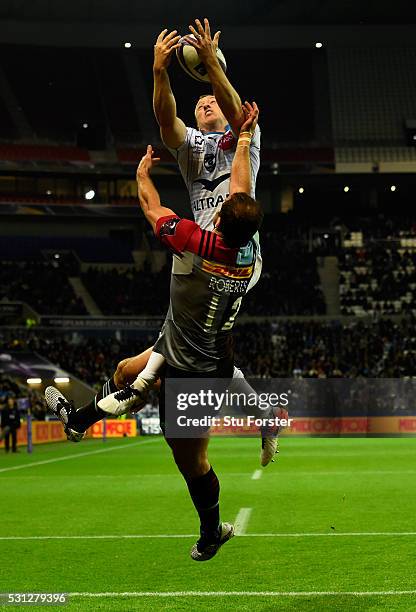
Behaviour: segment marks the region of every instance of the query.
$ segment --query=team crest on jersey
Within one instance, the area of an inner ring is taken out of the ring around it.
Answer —
[[[218,146],[221,150],[229,150],[233,148],[235,146],[236,140],[231,131],[228,131],[223,135],[219,141]]]
[[[204,165],[205,169],[209,172],[213,172],[216,166],[216,158],[215,154],[209,153],[207,153],[204,157]]]
[[[176,227],[179,222],[180,222],[180,218],[174,218],[164,222],[161,227],[159,233],[160,237],[167,235],[174,235],[176,231]]]

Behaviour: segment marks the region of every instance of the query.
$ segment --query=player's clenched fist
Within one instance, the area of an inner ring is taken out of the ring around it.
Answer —
[[[168,33],[168,29],[164,29],[159,35],[154,46],[154,70],[161,70],[166,69],[169,65],[173,51],[181,45],[178,42],[181,36],[177,34],[177,30],[174,30]]]

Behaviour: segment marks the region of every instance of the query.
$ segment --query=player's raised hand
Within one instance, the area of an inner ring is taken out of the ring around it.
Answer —
[[[160,161],[160,158],[153,157],[154,153],[153,149],[151,145],[147,145],[146,154],[142,158],[138,166],[136,173],[136,177],[139,181],[139,179],[149,175],[151,169],[154,165]]]
[[[259,113],[259,109],[257,105],[254,101],[250,104],[247,100],[242,106],[242,108],[244,115],[244,122],[240,128],[240,132],[248,132],[252,135],[254,133],[258,120]]]
[[[155,70],[162,70],[167,68],[170,63],[173,51],[181,45],[178,42],[181,37],[177,34],[177,30],[174,30],[168,33],[168,29],[164,29],[159,35],[154,46],[154,62],[153,66]]]
[[[188,36],[185,38],[197,51],[202,61],[205,61],[211,58],[217,60],[216,51],[218,47],[219,39],[221,32],[217,31],[214,36],[214,38],[211,37],[210,25],[208,19],[204,17],[204,27],[199,19],[195,19],[196,28],[192,25],[188,26],[195,38]]]

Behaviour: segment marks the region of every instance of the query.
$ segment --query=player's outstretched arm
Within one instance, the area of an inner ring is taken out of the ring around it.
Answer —
[[[161,205],[159,194],[150,176],[150,171],[154,164],[158,162],[160,158],[154,158],[153,155],[154,152],[151,145],[147,145],[147,149],[146,153],[142,158],[136,172],[136,177],[138,188],[138,195],[141,208],[146,218],[152,226],[154,231],[157,221],[162,217],[175,214],[172,210]]]
[[[187,40],[197,51],[207,70],[216,100],[224,115],[231,126],[235,134],[238,134],[244,121],[244,115],[242,111],[242,105],[240,97],[228,79],[219,62],[216,54],[216,50],[221,32],[219,31],[211,38],[210,24],[207,18],[204,18],[204,28],[199,19],[195,20],[196,28],[191,25],[189,27],[196,39],[188,36]]]
[[[159,34],[154,47],[154,59],[153,70],[154,80],[153,103],[154,113],[160,128],[161,138],[165,145],[171,148],[177,148],[184,142],[186,134],[186,127],[182,120],[177,117],[176,101],[172,91],[167,70],[170,63],[173,52],[179,46],[178,41],[181,37],[176,34],[176,30],[169,32],[166,28]]]
[[[230,181],[230,194],[243,192],[249,194],[251,193],[251,172],[250,145],[258,120],[259,110],[255,102],[246,102],[242,108],[245,119],[241,127],[235,155],[233,159]]]

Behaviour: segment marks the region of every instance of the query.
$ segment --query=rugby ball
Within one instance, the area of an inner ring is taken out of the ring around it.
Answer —
[[[185,72],[194,79],[202,83],[210,82],[206,68],[202,61],[201,61],[197,51],[183,36],[179,41],[180,46],[176,50],[176,55],[180,65]],[[218,60],[224,72],[226,72],[226,61],[224,55],[218,47],[216,51]],[[194,34],[190,34],[188,37],[195,38]]]

